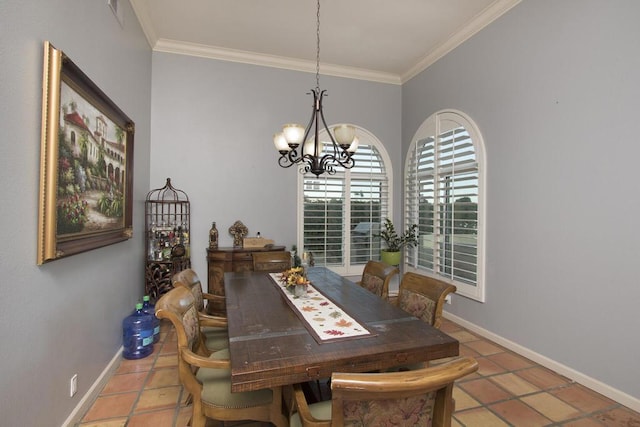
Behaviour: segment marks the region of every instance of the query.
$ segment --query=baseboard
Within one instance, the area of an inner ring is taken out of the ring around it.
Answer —
[[[640,399],[612,387],[571,368],[509,340],[445,311],[442,316],[475,333],[525,357],[551,370],[572,380],[637,412],[640,412]]]
[[[63,422],[62,427],[72,427],[81,421],[82,416],[88,411],[95,400],[112,375],[114,374],[119,365],[123,348],[121,346],[119,349],[100,375],[82,398],[66,420]]]

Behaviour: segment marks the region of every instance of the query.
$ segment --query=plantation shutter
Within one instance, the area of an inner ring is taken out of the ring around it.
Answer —
[[[361,145],[355,154],[356,166],[349,172],[350,184],[350,258],[350,265],[363,265],[371,259],[378,260],[380,255],[380,239],[374,236],[380,232],[380,225],[389,212],[388,199],[388,183],[387,172],[383,161],[378,150],[373,145]]]
[[[419,227],[420,242],[417,248],[408,252],[407,261],[409,265],[431,271],[454,282],[472,286],[476,286],[478,282],[479,192],[479,166],[475,148],[468,129],[457,120],[449,120],[444,115],[438,120],[433,120],[427,127],[428,131],[416,141],[407,163],[405,182],[406,199],[405,220],[407,224],[417,223]]]
[[[302,217],[303,225],[303,252],[312,252],[315,264],[336,267],[338,271],[348,274],[352,266],[364,265],[369,259],[379,259],[380,245],[379,239],[373,236],[379,232],[380,223],[388,214],[389,186],[386,167],[379,151],[373,144],[361,143],[354,155],[355,165],[352,169],[337,168],[336,174],[316,176],[310,173],[303,175],[303,188],[304,204]]]
[[[315,265],[338,266],[343,266],[344,240],[344,222],[345,214],[344,210],[345,194],[345,180],[341,173],[337,173],[331,177],[325,174],[318,177],[312,174],[305,174],[304,179],[304,222],[303,229],[304,251],[313,253]]]

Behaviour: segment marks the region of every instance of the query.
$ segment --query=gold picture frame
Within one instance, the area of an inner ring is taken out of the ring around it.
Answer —
[[[135,125],[64,53],[45,41],[44,50],[39,211],[39,223],[37,265],[129,239],[132,235],[133,145]]]

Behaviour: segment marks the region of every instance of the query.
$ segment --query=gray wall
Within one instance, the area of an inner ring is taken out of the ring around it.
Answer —
[[[153,52],[151,186],[163,187],[167,177],[171,177],[174,185],[188,194],[191,202],[192,244],[192,266],[205,280],[206,276],[206,250],[210,223],[215,220],[220,233],[220,246],[231,246],[233,242],[227,230],[237,220],[241,220],[248,228],[251,236],[258,232],[289,248],[296,240],[296,168],[283,169],[279,167],[271,136],[286,123],[297,122],[306,125],[311,114],[313,99],[308,93],[315,85],[314,74],[178,55]],[[329,125],[339,122],[349,122],[367,129],[382,141],[395,166],[400,163],[401,107],[401,86],[321,76],[319,85],[329,93],[324,102],[325,117]],[[396,180],[396,206],[399,213],[399,184]]]
[[[440,109],[453,108],[466,112],[476,121],[485,140],[487,157],[487,299],[484,305],[458,296],[447,309],[461,318],[640,399],[640,372],[637,367],[640,350],[639,329],[640,288],[636,268],[640,254],[638,224],[639,210],[637,171],[640,148],[635,127],[640,106],[640,58],[638,54],[640,3],[634,0],[607,2],[596,0],[526,0],[498,20],[403,86],[403,154],[423,120]]]
[[[75,1],[3,0],[0,4],[0,118],[2,133],[0,148],[0,180],[2,187],[0,266],[2,289],[0,296],[0,424],[4,426],[54,426],[62,424],[122,345],[122,321],[143,293],[142,245],[143,201],[149,186],[149,164],[151,52],[128,2],[120,1],[125,20],[124,29],[119,25],[105,1]],[[45,39],[62,50],[136,123],[134,166],[134,238],[125,242],[95,250],[40,266],[36,265],[43,46]],[[68,397],[70,377],[78,373],[78,393],[72,398]]]

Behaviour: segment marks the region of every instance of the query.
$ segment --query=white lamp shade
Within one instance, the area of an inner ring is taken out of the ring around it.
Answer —
[[[297,124],[286,124],[283,128],[283,133],[286,140],[289,144],[299,145],[302,141],[304,137],[305,129],[301,125]]]
[[[322,150],[323,144],[322,142],[319,142],[317,149],[316,148],[314,142],[315,140],[316,139],[312,138],[307,140],[304,144],[303,149],[303,155],[308,155],[318,157],[320,156]]]
[[[344,125],[339,125],[334,127],[333,132],[337,143],[341,145],[347,145],[347,146],[351,145],[353,140],[355,136],[356,131],[354,126],[348,125],[342,124]]]
[[[354,136],[353,140],[347,151],[352,153],[356,152],[357,148],[358,148],[359,140],[357,136]]]
[[[291,150],[283,133],[282,132],[274,134],[273,142],[275,146],[278,151],[289,151]]]

